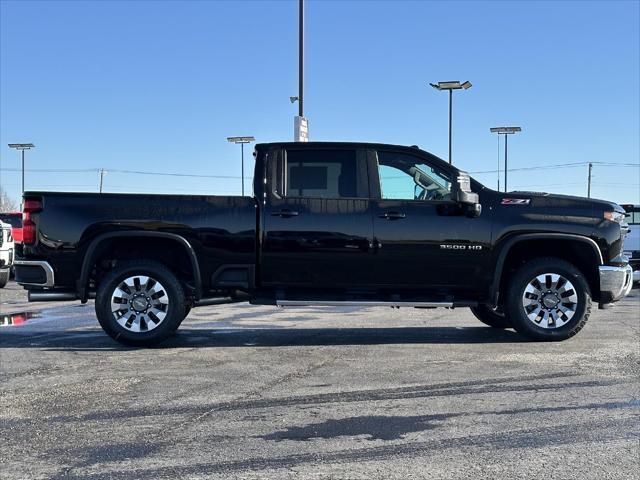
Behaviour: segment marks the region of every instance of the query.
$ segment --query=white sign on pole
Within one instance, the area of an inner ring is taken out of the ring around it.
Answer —
[[[296,116],[294,118],[294,141],[299,142],[309,142],[308,127],[308,120],[306,117]]]

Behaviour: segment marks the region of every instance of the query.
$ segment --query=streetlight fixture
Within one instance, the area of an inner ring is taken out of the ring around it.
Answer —
[[[508,135],[514,134],[520,132],[521,132],[521,127],[494,127],[490,129],[490,133],[504,134],[504,144],[505,148],[504,159],[504,191],[507,192],[507,187],[508,153]]]
[[[8,147],[21,151],[22,171],[22,195],[24,195],[25,187],[25,156],[24,151],[30,149],[35,148],[35,145],[31,143],[18,143],[14,144],[8,144]]]
[[[444,90],[449,92],[449,163],[452,164],[452,100],[453,90],[457,90],[462,89],[466,90],[471,88],[472,84],[468,81],[463,82],[457,81],[446,81],[436,83],[438,84],[430,83],[432,87],[440,91]]]
[[[243,137],[227,137],[227,140],[232,143],[239,144],[241,145],[241,153],[242,189],[242,196],[244,196],[244,144],[250,143],[255,141],[255,138],[252,136],[245,136]]]

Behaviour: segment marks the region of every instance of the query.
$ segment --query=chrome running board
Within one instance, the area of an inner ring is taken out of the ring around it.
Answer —
[[[281,307],[317,306],[326,306],[337,307],[346,306],[369,307],[378,307],[382,306],[391,307],[420,307],[424,308],[447,307],[453,307],[453,302],[416,302],[392,301],[388,302],[382,301],[329,301],[283,300],[276,300],[276,306]]]

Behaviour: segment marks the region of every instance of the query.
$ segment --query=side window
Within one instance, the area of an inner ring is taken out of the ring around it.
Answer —
[[[449,174],[425,163],[423,159],[406,153],[386,152],[378,152],[378,159],[381,194],[383,199],[419,200],[435,201],[452,200],[451,181]]]
[[[628,209],[626,215],[625,215],[627,223],[631,225],[635,225],[640,224],[640,208],[634,206]]]
[[[341,198],[358,197],[358,186],[356,154],[355,150],[288,150],[286,154],[286,168],[287,176],[285,184],[284,195],[290,197]]]

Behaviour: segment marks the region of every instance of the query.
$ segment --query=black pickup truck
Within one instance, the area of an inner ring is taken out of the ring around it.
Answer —
[[[622,251],[625,233],[624,210],[614,203],[577,197],[525,192],[498,193],[470,178],[468,174],[416,147],[363,143],[269,143],[255,146],[254,197],[27,192],[24,196],[23,257],[15,262],[16,280],[28,290],[30,300],[94,300],[97,317],[104,330],[115,339],[129,345],[152,345],[172,335],[193,306],[245,301],[282,306],[341,305],[408,307],[470,307],[479,320],[496,328],[511,328],[536,340],[563,340],[577,333],[587,321],[594,301],[603,306],[621,299],[632,287],[632,272]]]

